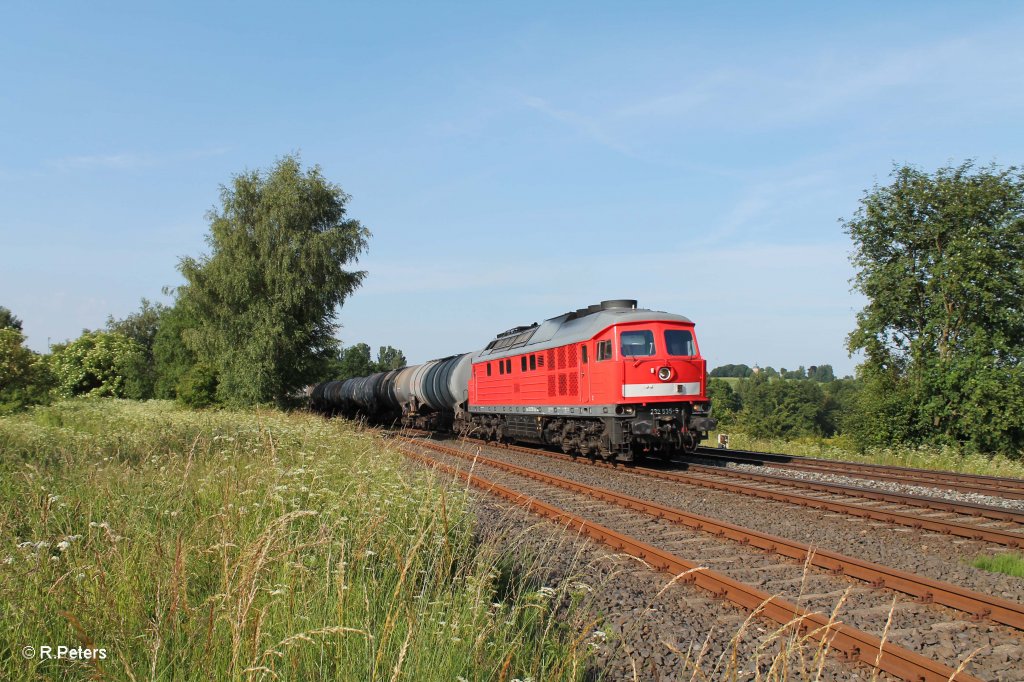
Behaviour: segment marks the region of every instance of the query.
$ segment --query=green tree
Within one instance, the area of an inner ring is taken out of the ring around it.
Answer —
[[[714,368],[708,376],[718,378],[742,378],[751,376],[754,372],[750,367],[744,364],[728,364]]]
[[[127,368],[125,379],[127,396],[138,399],[146,399],[154,397],[157,376],[153,348],[163,317],[169,309],[165,305],[158,303],[154,304],[142,297],[139,310],[119,320],[109,315],[106,325],[107,331],[119,333],[133,340],[143,349],[143,353],[134,366]]]
[[[10,328],[19,332],[23,331],[22,321],[13,314],[12,311],[5,307],[0,306],[0,329],[5,329]]]
[[[735,392],[728,382],[718,378],[710,378],[707,383],[707,395],[713,405],[713,414],[721,426],[728,426],[734,424],[736,420],[736,415],[740,412],[742,405],[739,394]]]
[[[866,360],[857,372],[863,383],[858,435],[866,443],[939,441],[964,444],[981,451],[1019,452],[1024,443],[1024,240],[1024,175],[1017,168],[975,167],[971,161],[929,173],[906,166],[893,168],[892,183],[867,191],[855,215],[842,223],[856,246],[851,260],[858,270],[854,286],[869,299],[848,340],[849,351],[863,351]]]
[[[405,367],[407,363],[406,357],[402,351],[388,345],[379,348],[375,365],[375,370],[379,372],[385,372]]]
[[[823,365],[809,367],[807,371],[807,377],[811,380],[823,383],[833,382],[836,378],[832,366],[828,364]]]
[[[16,327],[0,327],[0,414],[12,412],[33,404],[46,402],[52,385],[52,378],[45,357],[35,353],[24,345],[25,337]]]
[[[51,365],[59,391],[66,396],[86,395],[90,396],[135,397],[129,394],[132,388],[128,379],[144,356],[144,350],[138,343],[122,334],[114,332],[86,331],[78,339],[63,346],[56,346],[51,359]]]
[[[343,350],[338,368],[338,373],[334,378],[338,380],[345,380],[350,378],[366,376],[378,371],[371,357],[371,350],[369,345],[365,343],[358,343]]]
[[[740,415],[740,424],[751,436],[767,438],[788,438],[809,435],[832,435],[827,418],[828,407],[825,394],[817,383],[804,381],[787,381],[779,379],[770,379],[761,372],[741,383],[739,392],[743,409]]]
[[[221,188],[221,207],[210,212],[209,256],[182,259],[179,267],[187,282],[182,296],[198,326],[183,335],[201,363],[212,368],[218,378],[218,398],[234,404],[283,402],[289,394],[316,379],[337,348],[334,319],[340,305],[362,282],[365,272],[344,270],[366,247],[369,233],[358,221],[345,217],[349,198],[339,186],[326,181],[319,166],[304,171],[297,156],[285,156],[267,172],[246,172],[235,176],[230,185]]]
[[[197,363],[196,354],[185,343],[184,336],[188,330],[195,330],[199,325],[190,314],[190,308],[179,301],[161,314],[160,323],[154,338],[152,350],[155,378],[154,393],[157,398],[170,399],[178,397],[178,387],[181,381]]]

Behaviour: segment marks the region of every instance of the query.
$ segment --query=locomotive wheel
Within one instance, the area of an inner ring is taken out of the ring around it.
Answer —
[[[687,454],[695,454],[699,441],[690,433],[688,432],[682,435],[682,451]]]

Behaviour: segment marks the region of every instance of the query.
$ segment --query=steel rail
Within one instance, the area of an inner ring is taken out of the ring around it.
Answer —
[[[1024,604],[978,592],[948,583],[810,546],[804,543],[764,533],[733,524],[609,490],[436,443],[410,439],[405,441],[472,462],[479,462],[536,481],[586,495],[602,501],[611,502],[626,509],[635,510],[698,530],[800,561],[807,561],[820,568],[867,582],[874,587],[884,587],[910,595],[922,603],[936,603],[965,613],[977,620],[985,618],[1024,631]]]
[[[847,660],[861,662],[909,682],[982,682],[971,675],[847,625],[835,622],[818,613],[810,612],[779,597],[774,596],[606,527],[483,478],[473,473],[468,473],[429,457],[400,447],[402,454],[464,480],[474,486],[524,507],[530,511],[619,551],[641,559],[654,568],[678,577],[680,582],[692,584],[709,592],[713,595],[765,616],[778,624],[795,626],[799,634],[818,641],[826,642],[829,647],[843,653]]]
[[[621,468],[639,474],[674,482],[730,492],[822,510],[846,514],[897,525],[1001,545],[1013,548],[1024,546],[1024,535],[996,529],[988,529],[973,525],[926,518],[905,513],[873,509],[858,505],[826,500],[814,497],[759,488],[745,484],[713,480],[696,475],[638,466],[630,466],[569,456],[540,449],[507,444],[497,444],[475,439],[464,439],[469,442],[600,467],[615,469]]]
[[[734,451],[699,447],[694,456],[774,467],[892,481],[906,484],[949,489],[1012,499],[1024,499],[1024,481],[1017,479],[998,477],[979,478],[972,475],[869,464],[855,463],[846,461],[776,455],[746,451]]]
[[[926,496],[889,492],[867,487],[828,482],[810,481],[783,476],[686,462],[673,462],[686,466],[688,471],[697,471],[719,476],[764,482],[811,490],[919,507],[995,520],[1024,524],[1024,511],[983,504],[948,500]]]

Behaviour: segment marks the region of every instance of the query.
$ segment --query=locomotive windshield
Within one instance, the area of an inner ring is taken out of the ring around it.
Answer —
[[[651,356],[655,354],[654,345],[654,338],[653,333],[649,330],[642,330],[638,331],[626,331],[621,333],[621,355],[625,357],[646,356]]]
[[[691,356],[695,354],[693,338],[691,331],[674,329],[665,331],[665,341],[668,354],[674,356]]]

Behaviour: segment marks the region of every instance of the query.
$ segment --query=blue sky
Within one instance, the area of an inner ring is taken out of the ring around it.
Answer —
[[[931,169],[967,158],[1013,166],[1024,153],[1024,7],[1017,3],[541,3],[165,3],[17,3],[0,7],[0,302],[23,319],[30,346],[39,350],[136,309],[140,296],[162,301],[161,287],[178,284],[177,258],[205,250],[206,211],[217,202],[218,186],[240,170],[266,167],[294,150],[351,194],[350,212],[374,232],[369,252],[358,264],[370,277],[339,314],[344,343],[395,344],[414,362],[480,347],[499,331],[609,298],[638,298],[643,306],[685,314],[696,321],[699,341],[712,366],[728,362],[781,366],[832,363],[841,374],[854,371],[843,342],[863,301],[850,292],[849,242],[837,220],[852,215],[864,190],[886,179],[894,161]]]

